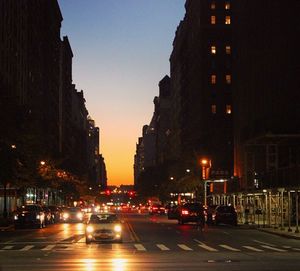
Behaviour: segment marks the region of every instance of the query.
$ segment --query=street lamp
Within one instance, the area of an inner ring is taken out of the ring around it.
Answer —
[[[43,167],[46,163],[45,161],[40,161],[40,163]]]

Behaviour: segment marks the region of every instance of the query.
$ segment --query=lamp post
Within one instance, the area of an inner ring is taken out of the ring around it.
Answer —
[[[207,204],[207,183],[210,181],[208,180],[209,174],[209,170],[211,166],[211,160],[210,160],[207,158],[202,158],[200,162],[202,169],[202,179],[204,182],[204,205],[206,208]]]

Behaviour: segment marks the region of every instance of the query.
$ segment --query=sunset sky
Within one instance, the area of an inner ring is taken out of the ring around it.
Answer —
[[[58,0],[63,17],[61,36],[68,35],[73,52],[73,81],[79,90],[83,89],[86,101],[86,107],[100,129],[100,148],[106,163],[109,185],[133,184],[133,165],[137,139],[141,136],[143,125],[150,122],[154,110],[153,98],[158,95],[158,83],[169,71],[169,58],[176,29],[185,12],[184,6],[185,0]]]

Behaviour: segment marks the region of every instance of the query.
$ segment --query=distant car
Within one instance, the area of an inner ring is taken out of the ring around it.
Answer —
[[[80,207],[69,207],[64,209],[62,217],[64,222],[82,222],[84,218],[84,213],[82,212]]]
[[[165,214],[165,207],[162,205],[158,204],[155,204],[151,205],[149,209],[149,213],[150,215],[157,214]]]
[[[53,224],[54,222],[54,218],[52,212],[50,208],[46,206],[43,206],[42,208],[45,214],[45,223],[48,224]]]
[[[52,216],[53,218],[55,223],[60,222],[62,219],[62,212],[63,212],[61,208],[57,206],[49,206],[47,207],[51,210]]]
[[[86,234],[86,243],[88,244],[94,241],[113,241],[122,242],[122,225],[116,214],[112,213],[100,213],[96,214],[92,214],[87,222],[86,231],[85,236]]]
[[[202,225],[203,226],[205,222],[205,210],[202,204],[200,203],[186,203],[183,205],[178,207],[178,214],[177,221],[178,219],[178,224],[183,224],[191,222],[198,223]]]
[[[236,226],[237,226],[237,213],[234,207],[233,206],[221,205],[217,207],[215,211],[215,224],[217,225],[222,223],[223,224],[230,224]]]
[[[14,214],[14,224],[15,228],[17,228],[29,226],[34,227],[41,228],[45,227],[45,214],[42,207],[39,205],[24,205],[17,209],[17,210]]]

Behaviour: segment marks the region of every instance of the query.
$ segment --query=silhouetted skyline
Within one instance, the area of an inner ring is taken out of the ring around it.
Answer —
[[[133,183],[133,160],[137,138],[142,134],[141,127],[150,121],[154,108],[152,101],[154,96],[158,95],[158,83],[169,71],[169,59],[172,49],[172,44],[177,26],[184,16],[184,0],[154,0],[148,1],[142,0],[91,0],[82,2],[78,0],[59,0],[61,11],[64,19],[62,23],[62,35],[68,35],[74,55],[73,62],[73,82],[79,90],[83,89],[88,110],[90,114],[100,128],[100,147],[106,162],[108,174],[108,184],[125,184]]]

